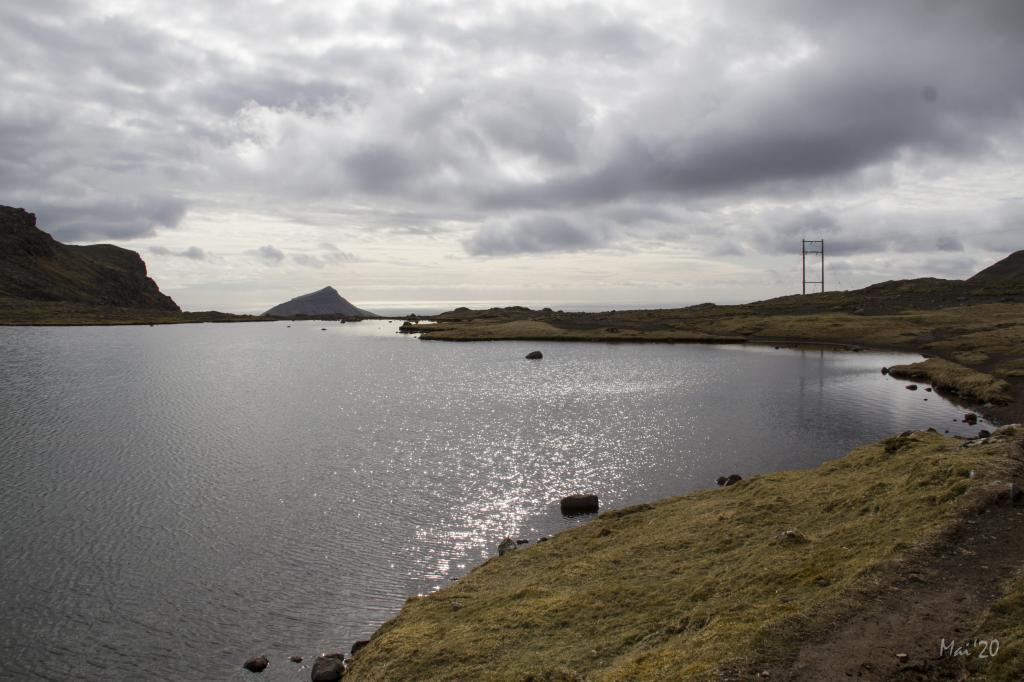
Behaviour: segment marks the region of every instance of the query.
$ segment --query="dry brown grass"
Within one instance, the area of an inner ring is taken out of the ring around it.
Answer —
[[[885,583],[899,571],[900,560],[949,534],[994,479],[1007,480],[1022,466],[1014,442],[1023,434],[1007,432],[986,445],[965,449],[958,440],[920,431],[867,446],[812,470],[764,475],[734,485],[604,514],[595,521],[554,537],[551,541],[489,560],[455,585],[426,597],[410,600],[397,618],[383,626],[356,656],[348,680],[688,680],[712,677],[722,670],[756,671],[792,657],[806,632],[863,605],[865,586]],[[794,529],[807,541],[785,539],[783,531]]]

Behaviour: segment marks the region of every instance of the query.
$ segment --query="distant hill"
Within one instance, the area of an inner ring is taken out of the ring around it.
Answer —
[[[154,280],[148,277],[145,263],[137,252],[106,244],[84,246],[64,245],[36,226],[36,215],[19,208],[0,206],[0,297],[13,300],[57,302],[179,312],[180,308],[172,299],[161,292]]]
[[[978,284],[1024,283],[1024,249],[1013,253],[1001,260],[979,272],[966,281]]]
[[[320,315],[336,315],[358,317],[379,317],[376,314],[356,307],[343,297],[333,287],[329,286],[320,290],[291,299],[268,310],[263,315],[267,316],[286,317],[305,315],[311,316]]]

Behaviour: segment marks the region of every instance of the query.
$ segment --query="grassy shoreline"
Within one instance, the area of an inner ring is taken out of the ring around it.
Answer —
[[[977,516],[1006,501],[1001,491],[1023,473],[1024,461],[1019,444],[1024,430],[1010,427],[968,449],[962,440],[927,432],[909,433],[861,448],[814,469],[757,476],[730,487],[704,491],[601,514],[594,521],[561,533],[547,542],[489,559],[456,584],[425,597],[413,599],[355,655],[347,680],[644,680],[753,679],[766,670],[784,676],[807,641],[869,606],[889,586],[907,577],[914,560],[945,546]],[[995,613],[1010,637],[1018,602],[1011,591]],[[1024,664],[1019,647],[999,661],[1008,676],[1020,674]]]
[[[822,679],[800,669],[838,670],[850,661],[827,652],[844,648],[829,640],[845,619],[869,618],[881,595],[908,580],[908,566],[937,573],[938,582],[988,568],[966,564],[953,570],[935,558],[944,552],[963,552],[977,515],[990,512],[1001,498],[996,493],[1024,475],[1024,430],[1009,426],[971,449],[961,440],[923,432],[898,436],[856,450],[814,470],[761,475],[732,488],[700,492],[606,514],[547,543],[483,563],[459,583],[427,597],[412,600],[354,657],[348,680],[418,679],[621,680],[759,679],[762,672],[783,679]],[[425,340],[470,341],[498,340],[806,345],[924,353],[924,362],[890,368],[895,377],[928,382],[997,420],[1020,421],[1024,366],[1024,305],[1014,301],[865,314],[831,310],[790,311],[762,305],[578,314],[521,309],[462,310],[434,317],[432,325],[402,325]],[[904,657],[862,661],[862,669],[888,670],[867,679],[895,679],[905,672],[924,671],[923,679],[979,679],[1003,682],[1024,678],[1024,644],[1018,637],[1024,616],[1024,546],[992,590],[949,620],[975,627],[983,635],[1003,638],[1002,656],[995,663],[977,658],[910,661]],[[1011,534],[1024,533],[1020,512],[996,519],[997,527]],[[932,635],[926,616],[898,630],[923,640]],[[799,548],[779,549],[785,530],[796,530]],[[815,558],[792,564],[793,550],[813,553]],[[941,609],[941,594],[921,591]],[[843,553],[855,546],[855,558]]]
[[[871,314],[864,312],[866,303],[849,310],[857,302],[841,305],[824,293],[825,301],[800,307],[790,298],[736,306],[705,305],[679,309],[567,313],[547,310],[535,311],[519,307],[481,311],[460,309],[430,318],[433,324],[416,324],[408,320],[400,330],[418,334],[422,340],[453,341],[576,341],[618,343],[754,343],[789,346],[815,344],[848,349],[912,352],[943,360],[942,370],[915,374],[940,389],[977,402],[986,415],[1003,422],[1024,421],[1024,303],[1013,300],[1006,302],[953,302],[946,307],[881,309]]]

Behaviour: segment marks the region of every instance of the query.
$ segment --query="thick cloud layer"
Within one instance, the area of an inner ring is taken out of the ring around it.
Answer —
[[[378,235],[426,241],[434,258],[505,258],[519,254],[675,249],[716,259],[791,252],[802,236],[821,237],[853,268],[869,254],[897,253],[964,254],[949,275],[979,253],[1021,249],[1019,169],[1024,150],[1024,4],[1011,0],[822,3],[800,0],[748,3],[581,2],[299,3],[111,0],[88,2],[40,0],[31,11],[0,4],[0,88],[0,202],[28,207],[62,240],[149,238],[211,216],[254,214],[320,226],[321,241],[349,243]],[[241,260],[316,269],[336,268],[356,260],[351,252],[296,245],[290,229],[238,238]],[[214,228],[187,260],[222,251],[223,230]]]

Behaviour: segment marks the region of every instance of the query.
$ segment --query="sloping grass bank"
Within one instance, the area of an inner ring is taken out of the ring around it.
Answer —
[[[889,367],[889,373],[894,377],[927,382],[938,388],[955,392],[965,399],[986,403],[1007,403],[1013,400],[1012,388],[1006,381],[950,361],[938,358],[930,358],[920,362]]]
[[[688,680],[717,676],[725,670],[747,675],[791,658],[805,634],[859,607],[873,588],[900,573],[901,560],[943,540],[965,519],[994,499],[993,491],[1020,473],[1022,462],[1018,442],[1024,432],[1008,428],[974,447],[963,448],[963,441],[929,432],[910,433],[864,447],[812,470],[763,475],[730,486],[602,514],[596,520],[541,543],[487,561],[455,585],[425,597],[413,599],[356,654],[347,680]]]

